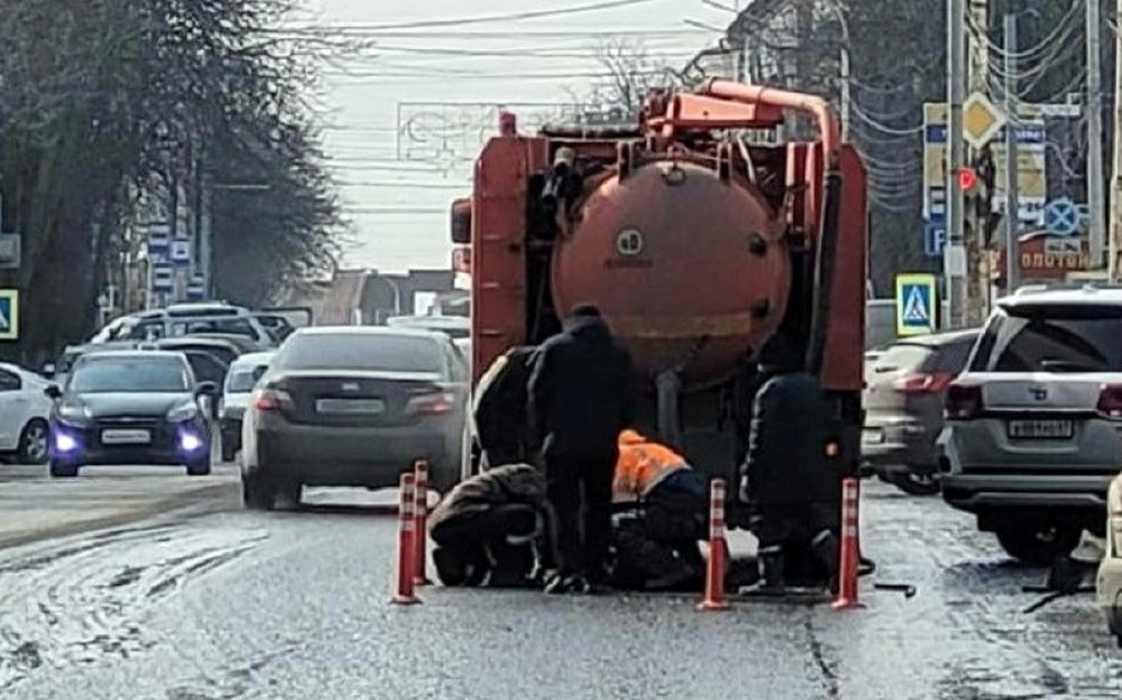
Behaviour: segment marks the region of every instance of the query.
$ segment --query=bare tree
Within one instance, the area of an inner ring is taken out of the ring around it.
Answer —
[[[642,41],[614,38],[605,41],[596,48],[595,55],[603,75],[595,79],[588,93],[573,99],[579,111],[588,116],[596,115],[605,120],[617,122],[635,120],[646,95],[651,89],[666,86],[678,82],[678,78],[665,61],[651,54]]]

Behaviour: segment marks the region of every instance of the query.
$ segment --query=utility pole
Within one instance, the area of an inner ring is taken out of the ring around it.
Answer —
[[[1113,282],[1120,282],[1120,266],[1119,255],[1122,248],[1122,31],[1116,33],[1116,56],[1114,102],[1114,126],[1112,179],[1110,229],[1108,264],[1109,280]],[[1122,21],[1122,0],[1117,0],[1116,9],[1116,21]]]
[[[964,195],[958,175],[964,165],[963,106],[965,95],[965,55],[964,32],[965,0],[948,0],[948,38],[947,91],[948,113],[947,162],[945,190],[947,194],[946,218],[948,238],[944,251],[943,268],[951,328],[962,328],[966,326],[966,292],[965,277],[966,271],[964,240]]]
[[[1019,207],[1018,178],[1019,162],[1017,148],[1017,81],[1015,75],[1016,68],[1017,34],[1017,15],[1009,11],[1004,18],[1004,66],[1005,78],[1004,82],[1006,123],[1005,129],[1006,139],[1006,215],[1005,220],[1006,268],[1005,275],[1007,292],[1012,293],[1019,285]]]
[[[204,298],[208,300],[213,299],[212,267],[212,238],[213,234],[212,211],[212,183],[204,170],[201,178],[199,240],[199,251],[198,270],[203,279],[203,290]]]
[[[971,222],[969,235],[966,239],[966,255],[967,277],[966,283],[967,305],[967,324],[974,326],[980,325],[988,311],[989,299],[989,283],[983,277],[986,266],[982,265],[985,252],[983,230],[985,223],[976,210],[970,212]],[[977,30],[978,36],[971,34],[969,72],[968,80],[970,92],[988,94],[989,50],[987,33],[989,25],[988,0],[969,0],[968,9],[971,23]],[[971,160],[977,159],[979,153],[971,153]]]
[[[1100,40],[1101,30],[1100,0],[1086,0],[1086,44],[1088,131],[1087,158],[1088,230],[1089,251],[1093,270],[1103,266],[1104,241],[1103,228],[1105,208],[1102,145],[1103,138]]]

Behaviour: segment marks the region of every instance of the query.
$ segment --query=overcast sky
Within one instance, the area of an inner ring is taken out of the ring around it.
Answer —
[[[630,40],[641,40],[651,54],[663,54],[671,65],[682,66],[697,50],[714,44],[719,35],[687,24],[684,19],[725,27],[733,14],[696,0],[476,0],[467,3],[459,0],[305,0],[309,15],[300,21],[355,30],[378,45],[330,69],[323,99],[326,148],[341,184],[347,212],[354,225],[354,242],[345,254],[344,265],[389,271],[450,266],[448,209],[452,198],[468,193],[471,162],[486,135],[493,131],[493,105],[509,104],[522,114],[524,123],[553,104],[564,103],[570,94],[586,92],[600,69],[592,54],[606,32],[619,32]],[[593,5],[616,6],[537,19],[476,21],[488,17],[579,8]],[[736,0],[718,0],[731,8]],[[401,27],[414,22],[424,26]]]

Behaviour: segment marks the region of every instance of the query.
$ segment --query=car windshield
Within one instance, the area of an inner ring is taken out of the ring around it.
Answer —
[[[350,369],[370,371],[426,372],[441,372],[442,356],[439,345],[434,339],[407,335],[342,333],[338,334],[318,334],[292,335],[276,358],[275,365],[284,369],[300,370],[311,369]]]
[[[77,393],[182,393],[190,391],[192,381],[187,367],[181,361],[171,358],[131,358],[100,358],[79,362],[69,378],[68,390]]]
[[[200,317],[191,319],[176,319],[171,324],[172,336],[182,336],[203,333],[217,333],[239,335],[257,339],[257,334],[251,322],[245,317]]]
[[[970,366],[972,372],[1122,372],[1122,309],[1108,306],[1074,305],[1070,306],[1040,306],[1018,307],[994,316],[985,332]]]
[[[175,351],[181,351],[185,352],[190,351],[204,352],[212,355],[227,364],[232,363],[238,356],[238,352],[229,347],[206,345],[173,343],[168,345],[162,345],[159,347]]]
[[[228,379],[227,393],[246,393],[252,391],[257,379],[254,369],[249,368],[235,370],[231,372]]]

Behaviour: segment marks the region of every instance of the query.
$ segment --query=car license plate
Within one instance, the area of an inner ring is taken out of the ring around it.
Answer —
[[[385,413],[385,402],[377,399],[318,399],[316,403],[316,412],[327,414],[345,414],[349,415],[360,414],[366,415]]]
[[[1073,437],[1074,427],[1073,421],[1069,420],[1011,420],[1008,424],[1008,435],[1013,438],[1028,439],[1064,439]]]
[[[104,430],[101,435],[102,444],[109,445],[148,444],[151,442],[151,433],[147,430],[127,430],[120,429],[116,430]]]
[[[883,431],[879,429],[864,429],[862,433],[862,440],[864,444],[882,444],[885,440],[885,435]]]

